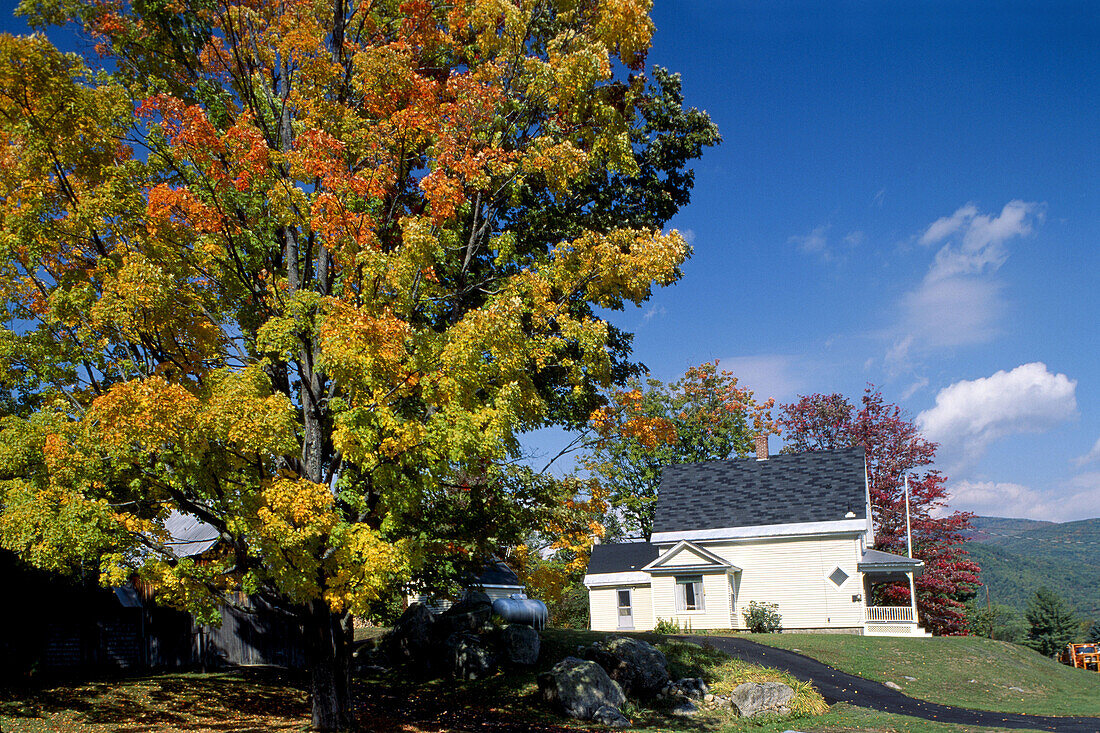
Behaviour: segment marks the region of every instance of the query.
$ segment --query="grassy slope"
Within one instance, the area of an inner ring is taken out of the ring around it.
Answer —
[[[940,703],[996,711],[1056,715],[1081,715],[1100,716],[1100,674],[1067,667],[1025,648],[1003,642],[971,637],[915,639],[818,634],[752,635],[754,641],[797,651],[842,670],[882,682],[893,681],[911,696]]]

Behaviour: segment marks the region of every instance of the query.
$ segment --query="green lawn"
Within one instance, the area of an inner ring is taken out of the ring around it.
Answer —
[[[882,682],[890,681],[900,685],[907,695],[939,703],[987,710],[1050,715],[1100,715],[1100,674],[1068,667],[1024,647],[976,637],[896,638],[825,634],[759,634],[748,637],[754,641],[799,652],[844,671]]]

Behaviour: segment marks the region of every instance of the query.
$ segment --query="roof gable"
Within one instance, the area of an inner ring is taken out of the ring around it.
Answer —
[[[653,534],[711,529],[826,522],[850,519],[866,519],[864,451],[860,447],[774,456],[765,460],[739,459],[668,466],[663,470],[653,528]]]
[[[689,570],[697,571],[706,570],[738,570],[732,564],[716,554],[689,541],[684,540],[679,542],[643,568],[646,572],[655,573],[664,573],[681,572]]]

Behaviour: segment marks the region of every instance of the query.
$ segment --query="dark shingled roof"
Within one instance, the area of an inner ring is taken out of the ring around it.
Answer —
[[[505,563],[499,560],[492,560],[487,563],[485,567],[477,576],[477,581],[482,585],[498,585],[524,587],[513,570]]]
[[[638,571],[658,557],[658,551],[655,545],[644,542],[631,542],[633,543],[599,544],[593,546],[591,555],[587,569],[587,574],[593,574]]]
[[[856,518],[866,518],[864,450],[860,447],[772,456],[762,462],[753,458],[674,465],[663,469],[653,529],[653,533],[781,524],[843,520],[848,511],[854,512]]]

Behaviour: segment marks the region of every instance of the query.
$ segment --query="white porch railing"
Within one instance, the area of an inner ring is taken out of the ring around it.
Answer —
[[[904,607],[867,607],[866,622],[893,622],[914,623],[913,610],[909,605]]]

